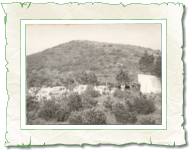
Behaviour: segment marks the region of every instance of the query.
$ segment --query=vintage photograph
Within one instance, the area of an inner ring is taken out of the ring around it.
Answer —
[[[30,24],[26,25],[26,122],[27,125],[162,125],[162,69],[161,24],[153,23],[112,23],[110,24]]]

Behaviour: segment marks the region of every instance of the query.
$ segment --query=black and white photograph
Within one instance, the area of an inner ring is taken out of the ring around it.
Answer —
[[[50,151],[55,148],[62,150],[66,148],[71,149],[86,150],[101,148],[113,152],[114,150],[131,148],[134,152],[141,149],[148,152],[164,148],[170,151],[171,148],[180,150],[188,145],[190,131],[189,120],[191,114],[190,107],[190,84],[192,77],[190,71],[190,54],[186,46],[188,39],[185,35],[190,35],[186,28],[185,16],[188,5],[179,2],[175,3],[142,2],[138,3],[134,1],[126,4],[116,2],[112,3],[92,2],[78,3],[80,2],[60,3],[51,2],[45,3],[22,2],[2,3],[2,18],[4,30],[0,28],[5,36],[0,38],[3,45],[1,49],[2,67],[0,71],[4,71],[4,80],[1,76],[4,91],[0,91],[3,100],[1,114],[5,114],[3,122],[4,126],[2,142],[7,149],[21,149],[42,151],[42,148]]]
[[[29,125],[162,125],[162,51],[161,24],[155,23],[116,23],[104,24],[30,24],[26,25],[26,124]]]

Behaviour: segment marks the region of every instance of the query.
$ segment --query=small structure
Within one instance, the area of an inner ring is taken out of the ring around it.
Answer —
[[[142,74],[138,74],[138,81],[140,85],[141,86],[140,91],[145,94],[146,93],[161,93],[161,82],[160,78],[156,77],[158,76],[150,75]]]

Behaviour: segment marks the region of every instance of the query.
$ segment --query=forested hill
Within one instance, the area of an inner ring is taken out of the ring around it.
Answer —
[[[99,42],[83,40],[72,40],[74,41],[67,42],[34,54],[27,56],[27,81],[33,81],[33,84],[39,83],[35,81],[43,81],[47,82],[53,80],[60,79],[60,77],[65,77],[67,74],[76,72],[77,73],[82,71],[86,71],[88,70],[94,72],[98,76],[104,76],[108,77],[109,75],[113,76],[118,70],[120,64],[124,69],[130,73],[134,74],[139,72],[139,66],[138,64],[140,59],[146,51],[150,54],[156,56],[161,52],[158,50],[153,50],[149,48],[145,48],[143,47],[130,45],[120,44],[116,44]],[[44,79],[42,80],[34,80],[36,79]]]

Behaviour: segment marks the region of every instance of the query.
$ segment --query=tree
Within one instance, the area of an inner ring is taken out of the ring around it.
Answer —
[[[119,84],[124,85],[130,82],[130,79],[128,73],[127,73],[122,69],[120,69],[120,70],[116,76],[116,79]]]
[[[86,72],[83,71],[83,72],[78,73],[80,72],[76,73],[75,78],[76,76],[76,81],[81,84],[85,84],[85,82],[87,78]]]
[[[158,56],[155,63],[153,71],[156,76],[161,77],[161,56]]]
[[[88,80],[88,84],[96,84],[97,82],[97,77],[94,72],[88,72],[87,74]]]
[[[68,89],[72,90],[73,89],[75,85],[75,81],[74,76],[70,73],[68,73],[67,76],[65,76],[63,80],[62,80],[64,84]]]
[[[84,72],[79,73],[76,78],[76,81],[81,84],[96,84],[98,82],[96,74],[93,72],[88,72],[82,71]]]
[[[154,60],[155,59],[152,53],[150,56],[146,50],[144,54],[139,61],[140,70],[143,72],[150,72],[150,74],[153,70],[154,62]]]

